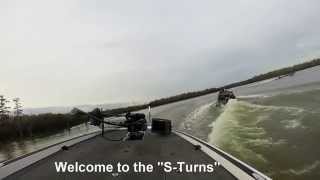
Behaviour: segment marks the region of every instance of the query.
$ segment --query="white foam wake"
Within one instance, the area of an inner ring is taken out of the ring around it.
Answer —
[[[265,106],[253,104],[247,102],[236,100],[230,100],[224,108],[224,110],[216,120],[211,124],[212,130],[208,137],[209,142],[235,155],[244,160],[265,164],[269,161],[260,153],[256,149],[272,147],[286,144],[286,139],[281,139],[275,140],[269,135],[261,124],[261,122],[269,120],[272,115],[283,114],[297,115],[305,111],[302,109],[292,107],[270,106]],[[290,122],[291,127],[295,127],[299,126],[299,123]]]
[[[281,171],[280,173],[287,174],[301,175],[312,172],[314,170],[320,166],[320,161],[318,160],[314,162],[313,163],[302,167],[298,169],[290,169]]]

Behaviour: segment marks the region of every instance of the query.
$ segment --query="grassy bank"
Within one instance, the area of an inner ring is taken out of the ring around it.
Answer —
[[[4,142],[14,140],[21,138],[25,138],[42,135],[43,134],[53,134],[59,131],[70,128],[77,125],[81,124],[87,121],[87,118],[84,116],[75,116],[68,114],[56,114],[46,113],[48,114],[30,115],[24,115],[20,117],[16,118],[12,118],[5,120],[0,121],[0,142]]]

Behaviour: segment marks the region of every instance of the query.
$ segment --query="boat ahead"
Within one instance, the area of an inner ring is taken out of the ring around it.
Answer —
[[[219,106],[227,104],[230,99],[236,99],[236,97],[232,91],[224,89],[220,90],[218,94],[217,103],[216,105]]]
[[[126,124],[127,128],[118,128],[89,134],[78,137],[46,148],[24,156],[17,159],[5,162],[0,165],[0,179],[13,180],[42,179],[40,180],[67,179],[73,180],[90,179],[100,180],[105,179],[128,179],[132,180],[137,179],[151,179],[155,180],[159,179],[175,179],[232,180],[236,179],[251,180],[270,180],[270,178],[218,148],[188,134],[178,131],[171,131],[171,121],[162,119],[153,119],[151,127],[145,129],[142,125],[129,127],[135,120],[131,118],[130,123],[126,122],[120,125]],[[129,115],[127,118],[133,117],[133,115]],[[143,119],[143,115],[139,117]]]

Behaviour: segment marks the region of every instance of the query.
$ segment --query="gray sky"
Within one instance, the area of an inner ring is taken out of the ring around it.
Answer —
[[[320,56],[320,1],[316,0],[303,1],[299,0],[232,0],[217,1],[165,0],[158,1],[152,0],[108,0],[0,0],[0,93],[10,97],[21,97],[26,107],[60,106],[130,101],[142,101],[187,91],[215,87],[230,82],[244,79],[260,73]]]

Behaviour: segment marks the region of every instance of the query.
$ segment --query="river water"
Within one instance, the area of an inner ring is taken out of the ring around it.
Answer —
[[[320,179],[320,146],[319,142],[320,134],[320,67],[314,68],[298,72],[294,76],[290,76],[279,79],[277,78],[233,89],[237,97],[237,100],[232,100],[224,107],[216,107],[216,94],[209,95],[198,98],[160,107],[154,110],[153,116],[167,118],[175,120],[175,127],[194,135],[222,149],[256,168],[274,179],[291,180]]]
[[[176,129],[182,130],[194,135],[222,149],[247,163],[275,179],[287,180],[320,179],[320,147],[318,139],[320,136],[320,67],[315,67],[310,69],[298,72],[295,75],[281,78],[272,79],[233,89],[237,97],[237,100],[231,100],[225,107],[216,107],[216,94],[209,95],[159,107],[152,110],[152,117],[167,118],[173,120],[173,124]],[[11,159],[63,140],[83,134],[99,130],[94,127],[82,125],[72,129],[71,131],[66,131],[53,136],[35,139],[22,142],[14,142],[0,147],[0,160]]]

